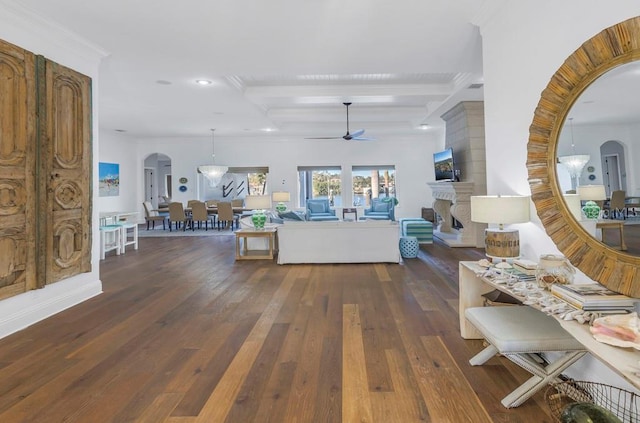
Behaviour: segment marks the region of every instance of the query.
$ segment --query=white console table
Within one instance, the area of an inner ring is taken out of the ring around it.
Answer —
[[[575,321],[566,321],[558,319],[562,327],[575,338],[584,345],[589,352],[635,387],[640,389],[640,377],[635,374],[640,371],[640,352],[632,348],[615,347],[596,341],[591,334],[587,324],[580,324]],[[506,289],[503,285],[497,284],[488,279],[477,276],[484,270],[475,262],[459,262],[459,313],[461,336],[466,339],[482,339],[481,335],[465,317],[465,309],[472,307],[479,307],[483,305],[483,299],[482,294],[498,289],[518,299],[522,300]]]

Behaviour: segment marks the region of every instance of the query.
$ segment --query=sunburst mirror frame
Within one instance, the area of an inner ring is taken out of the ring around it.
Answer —
[[[569,111],[580,94],[597,78],[613,68],[640,59],[640,17],[635,17],[605,29],[587,41],[568,58],[553,76],[541,95],[531,126],[527,150],[527,167],[532,196],[538,215],[546,231],[561,252],[588,277],[620,293],[640,298],[640,259],[605,245],[589,234],[573,217],[563,199],[556,171],[558,137]]]

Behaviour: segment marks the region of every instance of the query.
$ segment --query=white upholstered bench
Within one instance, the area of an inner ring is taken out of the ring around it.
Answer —
[[[563,329],[556,319],[528,306],[498,306],[494,307],[478,307],[466,309],[465,316],[481,333],[490,345],[469,360],[472,366],[482,365],[498,352],[533,375],[532,377],[500,401],[507,408],[517,407],[549,383],[557,380],[560,373],[583,356],[586,352],[584,346]],[[540,357],[535,354],[545,352],[565,352],[553,363],[541,363]]]

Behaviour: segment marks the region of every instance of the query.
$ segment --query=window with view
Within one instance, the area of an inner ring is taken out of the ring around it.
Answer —
[[[341,167],[328,167],[298,167],[299,189],[299,203],[301,207],[305,207],[307,199],[328,199],[331,206],[339,207],[342,206],[341,173]]]
[[[372,198],[396,198],[395,179],[395,166],[354,166],[352,169],[352,178],[353,184],[352,189],[353,206],[370,206]]]

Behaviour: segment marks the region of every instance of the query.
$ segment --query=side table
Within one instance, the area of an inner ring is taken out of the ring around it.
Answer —
[[[274,258],[274,249],[276,228],[267,228],[258,230],[254,229],[244,228],[236,231],[236,260],[272,259]],[[247,240],[252,237],[257,238],[269,238],[269,250],[249,250]],[[244,238],[244,245],[241,249],[240,242],[240,238]]]

